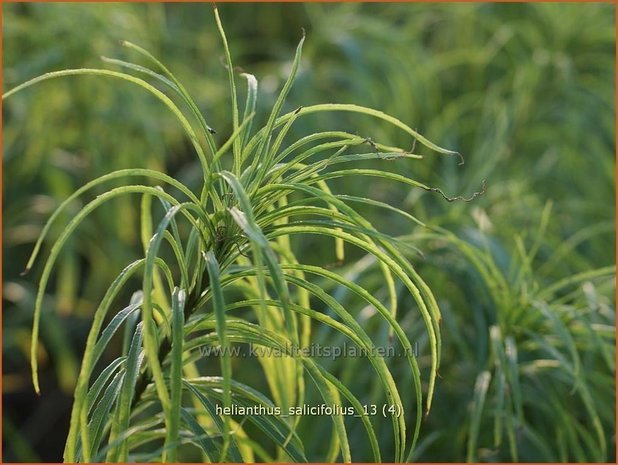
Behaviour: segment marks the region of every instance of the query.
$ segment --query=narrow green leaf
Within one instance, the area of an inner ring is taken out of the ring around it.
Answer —
[[[177,448],[176,444],[181,440],[179,434],[182,394],[182,376],[184,332],[184,311],[186,300],[186,295],[184,290],[175,288],[172,297],[172,337],[171,360],[171,368],[169,374],[171,389],[171,407],[170,422],[167,431],[166,442],[165,442],[167,450],[163,457],[164,461],[174,462],[178,461]]]
[[[123,382],[118,404],[118,422],[112,428],[115,436],[129,429],[129,422],[131,411],[131,404],[139,371],[143,360],[142,343],[142,333],[143,323],[140,322],[136,327],[129,349]],[[107,462],[126,462],[128,459],[128,442],[125,440],[119,443],[116,447],[108,449]]]
[[[169,108],[181,124],[185,132],[191,141],[200,161],[205,179],[210,172],[208,162],[195,133],[187,119],[169,97],[142,79],[123,73],[103,69],[99,69],[79,68],[81,69],[70,69],[59,71],[46,73],[30,80],[14,88],[2,95],[3,100],[18,92],[39,82],[50,79],[67,76],[94,75],[117,78],[123,80],[136,84],[153,94]]]
[[[225,303],[221,286],[219,265],[213,252],[209,251],[204,254],[210,279],[210,284],[213,296],[213,305],[215,313],[217,333],[222,351],[221,358],[221,368],[223,380],[223,402],[225,407],[231,406],[231,381],[232,377],[230,347],[226,335],[226,326]],[[219,460],[225,462],[229,444],[230,426],[229,417],[225,416],[225,420],[224,441]]]
[[[483,371],[477,378],[474,390],[474,398],[472,404],[472,409],[470,427],[467,445],[467,462],[474,462],[477,457],[477,443],[484,405],[487,392],[491,378],[491,373],[488,371]]]

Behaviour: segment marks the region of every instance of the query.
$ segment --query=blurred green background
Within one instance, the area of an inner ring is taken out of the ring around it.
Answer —
[[[335,190],[389,201],[432,225],[452,230],[454,236],[431,234],[397,217],[367,207],[363,212],[381,231],[409,238],[424,254],[413,260],[443,309],[444,353],[434,407],[423,426],[417,461],[615,460],[615,275],[609,268],[615,264],[615,5],[603,4],[386,4],[221,4],[220,9],[235,64],[255,75],[260,83],[260,108],[269,109],[286,77],[303,27],[307,34],[302,66],[285,108],[328,102],[363,104],[392,114],[441,146],[460,151],[467,163],[428,153],[423,162],[392,161],[392,169],[453,195],[471,195],[486,179],[487,191],[471,203],[449,202],[433,194],[384,182],[333,184]],[[103,79],[84,77],[49,81],[3,103],[3,461],[61,461],[76,374],[94,307],[117,272],[140,253],[135,203],[124,199],[103,207],[88,219],[63,253],[48,295],[52,311],[43,316],[41,361],[42,395],[37,398],[31,387],[28,362],[33,299],[40,266],[23,278],[20,274],[44,222],[63,199],[86,182],[113,169],[141,166],[164,170],[193,187],[200,180],[197,160],[175,121],[163,106],[138,88]],[[105,66],[98,57],[131,57],[117,42],[125,38],[151,51],[184,83],[223,142],[231,131],[228,89],[221,48],[209,4],[22,4],[3,5],[3,92],[44,72],[68,68]],[[334,127],[394,145],[409,143],[397,133],[372,121],[338,115],[302,120],[291,137]],[[518,347],[516,369],[524,398],[522,412],[511,411],[509,391],[499,387],[514,381],[502,362],[502,348]],[[308,240],[299,246],[299,259],[332,261],[332,253]],[[370,390],[374,381],[352,366],[338,371],[351,382]],[[402,324],[413,340],[422,337],[412,314],[402,313]],[[361,430],[351,432],[351,450],[366,448]],[[306,441],[320,447],[319,430],[305,427]],[[598,427],[607,444],[607,455],[598,458],[597,451]],[[483,372],[490,372],[491,380],[483,395]],[[469,443],[477,418],[478,438]],[[269,114],[264,110],[256,116],[263,123]],[[369,274],[362,279],[380,280]]]

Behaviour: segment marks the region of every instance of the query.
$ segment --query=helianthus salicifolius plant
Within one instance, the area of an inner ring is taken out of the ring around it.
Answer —
[[[216,7],[213,12],[222,41],[232,101],[232,132],[223,144],[183,85],[158,59],[134,43],[122,43],[145,64],[103,58],[114,69],[68,69],[41,75],[3,94],[3,99],[42,81],[63,77],[98,76],[132,84],[153,95],[173,113],[190,142],[201,167],[200,186],[194,190],[164,172],[143,168],[117,170],[92,180],[63,201],[44,226],[25,270],[30,269],[48,240],[51,226],[76,202],[101,189],[107,189],[84,205],[52,242],[39,282],[32,333],[31,361],[34,390],[39,391],[37,356],[39,327],[45,292],[59,254],[76,229],[95,209],[118,197],[139,195],[143,257],[128,264],[111,283],[95,311],[79,373],[64,454],[64,461],[180,461],[193,445],[204,461],[307,460],[302,434],[298,432],[303,417],[264,415],[222,415],[219,406],[260,406],[284,410],[303,405],[311,387],[327,405],[347,405],[363,413],[361,398],[316,359],[299,350],[310,346],[314,327],[328,327],[362,350],[379,382],[387,405],[396,407],[388,413],[395,461],[409,461],[418,438],[423,415],[430,411],[440,356],[440,312],[433,293],[400,249],[409,246],[378,230],[356,210],[361,206],[394,211],[414,222],[423,224],[408,212],[377,199],[332,193],[329,183],[345,177],[376,178],[443,194],[440,190],[385,169],[356,167],[365,161],[399,159],[421,160],[420,155],[342,130],[315,132],[289,142],[292,126],[304,116],[329,112],[343,112],[374,118],[378,123],[392,125],[409,135],[412,146],[421,145],[440,154],[461,156],[432,143],[400,120],[377,110],[351,104],[321,104],[302,107],[284,114],[282,110],[300,64],[304,32],[287,79],[262,128],[253,129],[259,84],[253,75],[235,70]],[[380,297],[334,268],[301,263],[294,252],[293,242],[310,235],[329,239],[337,263],[343,263],[346,247],[373,256],[372,265],[382,273],[386,297]],[[377,312],[405,352],[414,387],[414,399],[405,399],[384,358],[376,352],[376,341],[359,322],[354,309],[343,307],[328,289],[343,289]],[[364,414],[349,420],[335,413],[326,420],[331,424],[330,446],[321,461],[353,461],[347,430],[353,420],[364,428],[375,462],[384,459],[374,419]],[[424,325],[431,357],[425,386],[410,341],[397,320],[398,287],[411,295]],[[279,358],[261,354],[258,359],[267,390],[237,380],[233,347],[247,344],[283,353]],[[217,375],[203,376],[197,349],[201,347],[220,348]],[[116,333],[122,333],[124,343],[120,355],[105,366],[102,357]],[[239,77],[246,86],[246,99],[241,110],[235,83]],[[251,437],[253,433],[270,440],[274,456]],[[128,290],[133,296],[125,307],[117,301]]]

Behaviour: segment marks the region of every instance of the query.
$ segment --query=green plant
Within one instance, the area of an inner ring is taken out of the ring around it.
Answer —
[[[439,309],[431,291],[402,252],[408,245],[375,229],[352,205],[367,205],[397,212],[418,223],[416,218],[392,205],[369,198],[332,193],[327,181],[349,177],[373,177],[444,194],[438,189],[382,169],[345,168],[329,169],[340,164],[422,158],[409,151],[377,142],[368,137],[337,130],[313,133],[290,142],[286,140],[294,123],[307,115],[341,111],[370,117],[392,125],[431,150],[448,155],[460,155],[437,146],[400,121],[377,110],[350,104],[312,105],[281,114],[299,65],[304,38],[298,46],[291,72],[263,127],[252,133],[257,97],[257,81],[251,74],[241,73],[247,84],[244,112],[239,111],[234,67],[217,10],[214,15],[222,38],[232,103],[233,133],[219,147],[205,117],[176,77],[149,52],[127,41],[124,45],[141,56],[150,67],[105,57],[105,61],[128,72],[87,68],[46,73],[3,94],[3,99],[38,82],[65,76],[105,76],[138,85],[160,100],[179,121],[200,162],[202,182],[198,194],[163,172],[145,168],[125,168],[96,178],[67,198],[51,216],[37,242],[26,269],[31,269],[55,220],[60,219],[70,205],[89,192],[122,180],[123,184],[106,190],[80,209],[53,243],[43,270],[36,298],[31,351],[32,377],[38,392],[37,357],[39,327],[46,288],[62,249],[81,222],[99,206],[130,194],[140,194],[140,233],[144,257],[129,264],[109,286],[94,315],[78,377],[64,459],[68,461],[180,460],[191,454],[185,444],[196,445],[204,461],[307,460],[300,433],[302,419],[262,415],[234,416],[217,414],[216,404],[289,408],[303,405],[312,387],[325,404],[349,404],[359,413],[364,408],[353,389],[300,350],[310,346],[313,326],[328,327],[366,351],[368,362],[377,374],[385,405],[397,407],[389,416],[391,436],[395,461],[409,460],[418,439],[422,416],[430,410],[441,350]],[[362,251],[375,257],[372,266],[380,271],[386,292],[377,298],[365,287],[323,265],[300,264],[293,253],[295,236],[322,236],[332,244],[331,262],[342,263],[346,253]],[[406,362],[414,387],[412,401],[400,396],[400,387],[383,357],[376,355],[376,343],[353,314],[324,289],[346,291],[380,314],[391,337],[406,351]],[[397,321],[398,287],[408,291],[423,322],[431,354],[425,397],[420,370],[409,339]],[[269,396],[234,378],[240,361],[233,356],[232,347],[253,345],[282,352],[285,357],[258,356]],[[353,460],[347,432],[351,421],[333,413],[330,446],[322,461]],[[217,346],[221,354],[217,375],[201,376],[201,357],[198,348]],[[374,418],[363,416],[355,420],[365,428],[374,461],[383,460]],[[122,355],[97,370],[111,341],[124,324]],[[126,307],[116,312],[106,325],[106,318],[127,289],[135,290],[138,275],[141,284]],[[276,453],[261,446],[255,438],[271,438]],[[134,178],[147,178],[146,185],[126,181]]]
[[[540,216],[538,229],[513,235],[514,255],[508,255],[502,243],[486,231],[471,228],[459,237],[447,231],[416,232],[408,240],[422,246],[434,271],[423,269],[433,282],[446,272],[452,280],[463,284],[452,291],[451,303],[442,307],[445,323],[444,338],[452,341],[442,358],[458,362],[442,364],[441,375],[447,379],[458,378],[458,383],[447,386],[447,392],[437,394],[438,411],[431,416],[427,429],[441,430],[440,419],[457,404],[468,404],[469,412],[463,420],[470,424],[464,435],[458,427],[441,433],[449,439],[451,448],[468,461],[558,462],[611,461],[615,405],[615,265],[596,267],[588,265],[581,271],[556,280],[553,276],[556,268],[587,259],[578,252],[583,244],[606,234],[613,225],[599,224],[581,231],[557,248],[551,248],[551,203],[547,203]],[[464,313],[456,311],[457,302],[472,302]]]
[[[420,166],[419,179],[430,178],[452,190],[464,190],[485,176],[492,179],[492,189],[470,209],[465,205],[446,205],[428,197],[419,202],[416,190],[399,205],[414,206],[416,215],[453,232],[455,237],[415,228],[411,242],[422,249],[426,259],[419,263],[419,272],[432,285],[443,313],[443,351],[433,410],[423,428],[425,434],[414,458],[421,461],[615,461],[615,203],[615,25],[615,5],[570,5],[562,9],[550,4],[463,4],[454,6],[368,5],[346,3],[337,5],[309,4],[315,32],[326,44],[317,45],[313,66],[316,82],[325,84],[318,94],[361,95],[364,103],[387,102],[380,107],[392,114],[406,114],[432,139],[445,141],[467,153],[465,170],[455,171],[447,158],[435,157]],[[518,355],[517,363],[504,367],[505,347]],[[513,399],[513,379],[521,383],[522,399]],[[544,207],[553,204],[551,219]]]

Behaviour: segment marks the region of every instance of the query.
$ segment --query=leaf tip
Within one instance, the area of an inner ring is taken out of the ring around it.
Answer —
[[[40,396],[41,392],[40,387],[38,376],[38,369],[36,364],[35,362],[31,365],[32,371],[32,381],[34,390],[37,395]]]
[[[459,152],[453,152],[453,154],[459,158],[459,161],[458,166],[464,165],[465,163],[465,161],[463,155]]]

